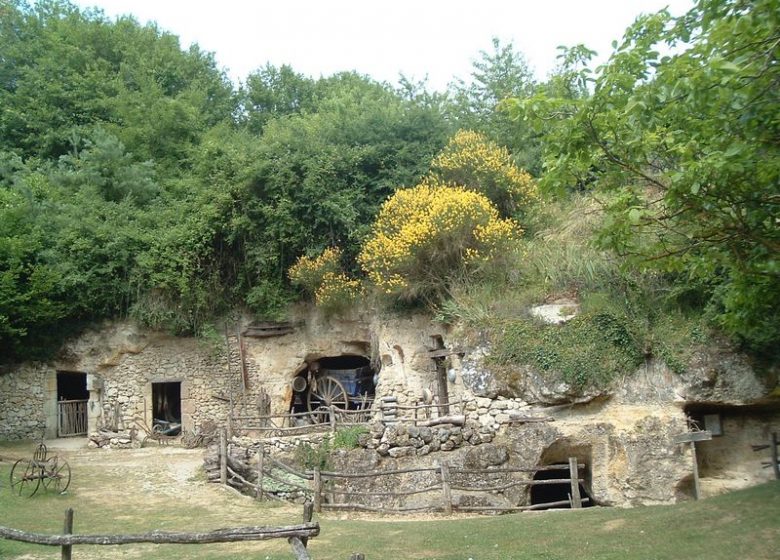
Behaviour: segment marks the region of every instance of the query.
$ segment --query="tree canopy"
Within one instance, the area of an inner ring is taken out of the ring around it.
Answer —
[[[360,294],[361,275],[374,275],[377,287],[397,273],[414,280],[431,265],[444,284],[404,295],[440,298],[450,292],[452,279],[480,271],[479,255],[498,251],[513,259],[520,232],[513,219],[533,232],[540,192],[553,204],[584,191],[605,207],[597,240],[600,250],[627,256],[627,266],[643,270],[655,266],[668,282],[669,298],[696,308],[750,349],[765,352],[778,345],[780,305],[778,211],[780,125],[778,57],[780,7],[777,0],[699,0],[689,13],[674,19],[666,11],[638,18],[601,68],[587,68],[592,51],[580,45],[564,50],[558,71],[544,83],[535,82],[523,54],[497,39],[477,57],[472,75],[439,94],[403,78],[396,87],[350,71],[313,79],[288,66],[263,65],[236,88],[211,55],[194,45],[183,50],[176,36],[128,17],[110,20],[98,10],[81,10],[64,0],[0,0],[0,360],[23,359],[55,348],[53,341],[79,324],[107,317],[131,316],[148,325],[178,333],[198,333],[214,318],[237,309],[272,318],[299,295],[287,272],[298,263],[307,266],[330,248],[339,247],[338,267],[320,274],[318,299],[335,303]],[[389,222],[432,220],[431,210],[460,218],[433,236],[387,270],[366,249]]]

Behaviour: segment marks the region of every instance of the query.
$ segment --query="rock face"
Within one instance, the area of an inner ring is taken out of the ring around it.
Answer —
[[[57,429],[57,372],[87,372],[89,428],[115,448],[134,444],[125,441],[132,429],[151,425],[157,384],[175,384],[180,390],[181,424],[188,431],[212,421],[247,435],[254,433],[240,423],[241,416],[256,416],[267,401],[270,413],[286,413],[294,403],[291,381],[314,361],[341,356],[361,356],[376,372],[376,404],[368,415],[368,431],[359,437],[360,450],[338,453],[345,468],[385,470],[400,466],[449,464],[471,470],[500,466],[529,467],[565,463],[572,456],[585,465],[585,491],[600,505],[668,503],[689,496],[692,461],[689,446],[675,445],[674,437],[689,430],[691,422],[718,416],[724,433],[697,448],[702,476],[737,481],[727,487],[757,483],[771,476],[771,471],[761,468],[762,455],[734,451],[764,442],[772,431],[780,431],[780,406],[768,396],[771,389],[755,375],[744,357],[718,349],[699,355],[690,369],[679,376],[660,362],[650,361],[633,374],[604,389],[584,391],[550,379],[519,364],[508,382],[501,382],[485,363],[491,349],[486,344],[455,352],[460,343],[445,329],[422,316],[398,317],[357,316],[330,320],[310,310],[302,310],[282,336],[239,338],[237,331],[216,346],[203,341],[144,331],[129,323],[106,324],[71,341],[52,364],[22,364],[0,374],[0,439],[53,437]],[[480,498],[467,493],[457,496],[463,505],[523,505],[531,499],[529,488],[515,487]],[[450,414],[463,419],[449,424],[422,425],[437,417],[436,410],[412,411],[409,406],[435,401],[445,371]],[[271,444],[279,453],[290,452],[297,444],[281,437]],[[385,485],[431,483],[424,477],[400,478]],[[381,401],[393,404],[393,413],[377,404]],[[419,504],[422,498],[408,498],[408,504]]]

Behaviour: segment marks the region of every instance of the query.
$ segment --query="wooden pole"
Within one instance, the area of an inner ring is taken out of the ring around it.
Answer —
[[[315,512],[320,513],[322,510],[321,504],[322,502],[322,486],[320,466],[315,466],[313,474],[313,508]]]
[[[72,508],[68,508],[65,513],[64,529],[63,534],[68,535],[72,534],[73,530],[73,521],[74,511]],[[72,560],[72,545],[63,545],[61,549],[61,560]]]
[[[264,467],[264,445],[261,441],[258,451],[257,478],[257,483],[256,498],[263,500],[264,496],[263,491]]]
[[[780,480],[780,465],[778,462],[778,436],[776,432],[773,432],[771,436],[771,441],[770,445],[771,449],[771,460],[776,480]]]
[[[333,433],[337,432],[336,431],[336,421],[335,408],[332,404],[329,407],[329,419],[331,431]]]
[[[699,501],[701,494],[699,476],[697,456],[696,449],[696,445],[695,441],[690,441],[691,447],[693,469],[694,491],[694,498]]]
[[[307,499],[304,504],[303,511],[303,523],[306,524],[311,522],[313,517],[313,503]],[[308,537],[302,537],[301,541],[304,547],[307,547],[308,541]]]
[[[220,430],[219,446],[220,464],[220,482],[223,486],[227,484],[227,462],[228,464],[227,455],[228,450],[227,445],[227,438],[225,429],[224,428]]]
[[[579,489],[578,460],[574,457],[569,457],[569,465],[571,484],[571,505],[572,509],[577,509],[582,508],[582,501]]]
[[[452,507],[452,500],[450,480],[449,466],[444,460],[440,464],[440,468],[442,487],[442,495],[444,508],[444,512],[449,515],[451,515],[453,510]]]

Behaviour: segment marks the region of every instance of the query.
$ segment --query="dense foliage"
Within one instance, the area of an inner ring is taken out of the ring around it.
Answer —
[[[449,286],[455,280],[479,273],[483,267],[494,265],[499,257],[509,255],[513,240],[520,232],[519,226],[510,219],[501,219],[494,205],[483,195],[462,187],[439,184],[430,180],[412,188],[399,190],[382,206],[372,231],[359,256],[359,260],[369,279],[384,293],[396,295],[406,299],[417,299],[438,302],[447,294]]]
[[[260,66],[236,89],[208,53],[194,46],[183,50],[175,36],[125,16],[112,22],[99,11],[81,11],[64,0],[0,0],[0,361],[39,355],[84,321],[130,315],[147,324],[177,333],[203,333],[218,316],[238,308],[268,318],[281,315],[300,287],[325,307],[335,308],[363,294],[364,278],[400,299],[433,302],[441,318],[456,319],[470,314],[510,314],[513,304],[496,310],[489,291],[510,292],[523,306],[562,294],[624,302],[620,310],[594,304],[571,330],[600,350],[598,317],[617,317],[643,349],[684,365],[684,356],[662,333],[689,333],[679,339],[694,340],[701,329],[686,318],[694,316],[726,331],[748,349],[769,354],[780,345],[778,200],[780,128],[777,0],[700,0],[690,13],[676,19],[665,12],[638,18],[605,65],[594,72],[586,67],[592,52],[580,45],[563,51],[560,68],[546,83],[536,84],[521,53],[497,40],[477,58],[470,80],[455,81],[447,93],[433,93],[403,78],[397,87],[349,71],[313,80],[289,67]],[[553,218],[549,208],[578,208],[586,192],[588,217]],[[578,235],[547,234],[584,220],[590,225]],[[482,274],[503,262],[511,275]],[[538,333],[541,346],[566,333]],[[516,222],[536,236],[524,240]],[[518,341],[529,332],[512,328]],[[318,270],[324,254],[333,262]],[[626,363],[637,358],[632,345]]]
[[[583,97],[551,95],[548,91],[515,103],[515,111],[545,135],[546,170],[541,186],[560,195],[572,187],[593,189],[606,196],[607,214],[600,244],[632,257],[632,263],[654,263],[672,275],[679,295],[704,305],[715,322],[756,350],[772,351],[780,338],[780,260],[780,231],[776,220],[780,212],[780,64],[780,4],[775,0],[700,0],[688,14],[674,20],[666,11],[641,17],[629,28],[608,62],[591,77],[588,70],[569,71],[570,82],[585,84],[592,93]]]

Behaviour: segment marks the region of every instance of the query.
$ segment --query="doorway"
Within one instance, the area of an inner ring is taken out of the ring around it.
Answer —
[[[175,382],[166,382],[152,383],[152,388],[153,418],[152,429],[161,434],[173,436],[181,434],[181,381]]]
[[[87,374],[82,372],[58,371],[56,375],[57,395],[57,437],[66,437],[83,436],[87,434],[88,428],[87,406],[89,398],[89,392],[87,388]]]

